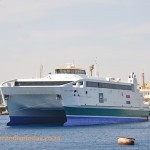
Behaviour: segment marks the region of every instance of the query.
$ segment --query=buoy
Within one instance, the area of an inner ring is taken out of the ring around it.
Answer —
[[[135,139],[133,138],[123,137],[119,137],[118,140],[118,144],[121,145],[134,145]]]

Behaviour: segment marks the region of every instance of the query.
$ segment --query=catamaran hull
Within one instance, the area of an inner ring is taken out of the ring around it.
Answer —
[[[10,122],[6,125],[12,126],[13,125],[35,124],[39,124],[46,123],[52,125],[94,125],[99,124],[118,123],[133,122],[146,121],[149,114],[149,110],[143,108],[137,107],[130,107],[116,106],[118,107],[110,106],[94,106],[84,105],[80,106],[77,102],[78,102],[75,96],[73,94],[72,96],[73,90],[66,89],[61,91],[61,87],[15,87],[11,88],[7,87],[2,87],[2,91],[4,96],[8,95],[7,96],[7,101],[6,99],[9,114],[10,118]],[[67,92],[72,93],[68,96],[64,97],[63,93]],[[72,99],[66,99],[70,96]]]
[[[83,108],[77,107],[79,108],[73,107],[64,107],[64,109],[47,109],[37,108],[39,109],[33,108],[26,108],[22,109],[20,108],[13,113],[15,115],[10,115],[10,122],[7,123],[8,126],[18,125],[35,124],[41,124],[60,125],[68,126],[83,125],[92,125],[105,124],[120,123],[139,122],[143,121],[147,121],[147,117],[149,116],[149,112],[146,110],[130,110],[122,109],[94,108]]]
[[[85,114],[85,109],[81,108],[80,109],[65,107],[65,109],[63,110],[47,110],[33,109],[29,109],[26,111],[22,111],[22,116],[10,116],[10,122],[6,124],[9,126],[17,125],[36,124],[43,124],[43,123],[51,125],[62,125],[67,126],[86,125],[91,125],[106,124],[121,123],[138,122],[147,121],[148,112],[146,111],[130,110],[118,110],[113,109],[107,110],[105,108],[99,109],[93,108],[95,109],[86,109],[87,112]],[[117,114],[115,116],[114,112],[117,113],[117,112],[118,111],[125,111],[126,113],[118,115],[117,117]],[[109,116],[105,116],[108,114],[104,112],[107,111],[111,112],[110,113]],[[127,111],[132,112],[130,115],[126,115]],[[73,112],[74,110],[77,112],[83,112],[80,114]],[[135,113],[142,113],[142,115],[135,115]],[[94,113],[88,114],[93,110],[96,112]],[[32,114],[37,114],[35,115],[30,115]],[[110,115],[111,113],[111,117]]]
[[[9,113],[10,120],[7,124],[8,126],[17,125],[33,124],[37,124],[48,123],[52,125],[62,125],[67,121],[65,113],[62,105],[61,98],[59,95],[59,87],[55,90],[48,87],[43,87],[45,88],[40,87],[30,88],[23,87],[19,88],[14,88],[4,87],[3,86],[2,91],[5,98],[7,94],[7,100],[4,101],[6,101],[7,109]]]

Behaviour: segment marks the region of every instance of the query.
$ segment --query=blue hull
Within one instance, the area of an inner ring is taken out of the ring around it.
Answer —
[[[59,110],[60,109],[47,110],[49,109],[35,109],[31,108],[33,109],[22,109],[17,113],[21,115],[22,116],[10,116],[10,122],[7,123],[8,126],[18,125],[37,124],[41,124],[60,125],[70,126],[81,125],[90,125],[105,124],[120,123],[139,122],[143,121],[147,121],[147,116],[148,118],[149,112],[147,111],[135,111],[113,109],[106,110],[105,108],[97,109],[92,108],[88,109],[78,108],[67,108]],[[106,116],[109,114],[113,115],[115,116]],[[77,114],[79,113],[83,115],[81,115]],[[124,113],[121,113],[122,110],[122,112],[124,111]],[[72,113],[72,115],[68,114],[71,113]]]
[[[65,126],[69,126],[84,125],[98,125],[107,124],[122,123],[138,122],[148,121],[147,120],[147,118],[131,118],[133,117],[127,118],[111,117],[81,117],[75,116],[77,117],[71,116],[67,116],[67,122],[63,125]]]
[[[64,118],[60,117],[28,117],[18,117],[13,116],[15,117],[10,117],[10,119],[11,121],[6,124],[9,126],[19,125],[40,124],[48,124],[56,126],[63,126],[61,125],[68,126],[85,125],[98,125],[107,124],[122,123],[139,122],[147,121],[147,118],[124,118],[106,117],[75,117],[67,116],[67,120],[64,124]]]
[[[60,117],[52,117],[54,118],[50,117],[20,117],[12,116],[14,117],[10,117],[10,122],[7,123],[7,126],[23,125],[38,124],[46,124],[57,125],[55,126],[59,125],[63,125],[64,123],[64,118]]]
[[[20,125],[35,124],[44,124],[59,125],[63,125],[67,120],[65,113],[63,110],[40,110],[42,111],[38,110],[32,110],[34,109],[30,110],[28,108],[28,113],[24,113],[27,115],[21,116],[10,116],[10,122],[7,123],[8,126]]]

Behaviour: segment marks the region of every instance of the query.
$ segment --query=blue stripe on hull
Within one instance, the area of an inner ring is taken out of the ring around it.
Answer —
[[[81,117],[75,116],[77,117],[72,116],[74,117],[70,116],[67,116],[67,122],[63,125],[68,126],[83,125],[92,125],[105,124],[120,123],[138,122],[147,121],[147,118],[125,118],[109,117]]]
[[[65,121],[64,122],[65,118],[59,117],[24,117],[20,116],[22,117],[16,116],[11,116],[10,118],[10,122],[7,123],[7,126],[23,125],[36,124],[44,124],[59,125],[63,125]]]
[[[23,114],[21,116],[13,115],[15,116],[10,116],[10,122],[7,123],[8,126],[18,125],[33,124],[40,124],[44,123],[44,124],[46,123],[54,125],[59,125],[59,124],[63,125],[67,120],[64,110],[58,110],[60,109],[56,110],[58,109],[50,110],[45,110],[29,109],[25,109],[27,110],[22,110],[18,111],[19,114]]]

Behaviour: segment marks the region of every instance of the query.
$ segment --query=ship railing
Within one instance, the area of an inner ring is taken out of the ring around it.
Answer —
[[[17,79],[12,79],[14,80],[10,80],[2,83],[1,86],[2,87],[13,87],[15,85],[15,81],[17,81]]]

